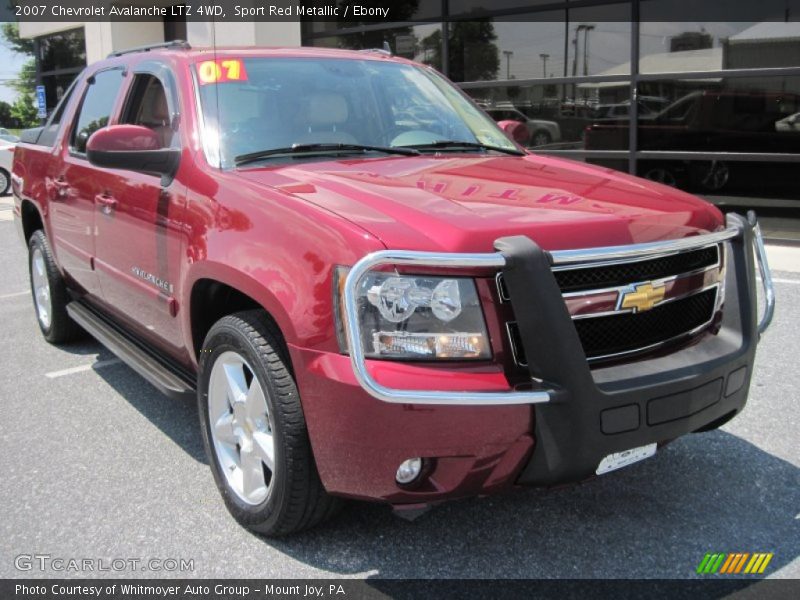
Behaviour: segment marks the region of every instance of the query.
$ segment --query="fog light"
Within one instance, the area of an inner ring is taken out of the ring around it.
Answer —
[[[422,469],[422,458],[411,458],[401,463],[397,470],[396,477],[397,484],[408,484],[414,481],[419,475]]]

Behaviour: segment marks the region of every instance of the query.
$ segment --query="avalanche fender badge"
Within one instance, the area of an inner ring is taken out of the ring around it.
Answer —
[[[596,470],[596,474],[599,475],[625,467],[650,457],[656,453],[657,444],[653,443],[647,445],[608,455],[602,460]]]
[[[220,59],[216,60],[209,60],[198,63],[197,68],[198,81],[202,85],[235,81],[247,81],[248,77],[245,67],[242,61],[238,59]]]

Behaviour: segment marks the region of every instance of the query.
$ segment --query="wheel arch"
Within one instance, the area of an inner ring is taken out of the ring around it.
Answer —
[[[34,232],[40,229],[45,232],[44,220],[41,212],[34,202],[27,199],[23,199],[20,206],[20,212],[24,239],[27,244]]]
[[[184,315],[184,326],[188,336],[187,347],[191,348],[194,360],[199,363],[199,354],[206,336],[212,325],[225,316],[245,310],[261,309],[272,323],[284,344],[290,343],[294,336],[294,331],[288,314],[282,305],[266,286],[238,271],[234,272],[224,265],[215,265],[212,269],[206,264],[201,273],[197,272],[186,289],[189,306]]]

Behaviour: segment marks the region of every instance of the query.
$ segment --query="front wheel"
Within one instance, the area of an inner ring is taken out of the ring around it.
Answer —
[[[204,443],[216,483],[232,516],[242,525],[257,532],[272,536],[284,535],[306,529],[328,518],[338,505],[337,500],[326,493],[319,478],[313,456],[297,389],[276,330],[263,312],[254,310],[223,317],[208,332],[201,354],[198,393],[199,410]]]

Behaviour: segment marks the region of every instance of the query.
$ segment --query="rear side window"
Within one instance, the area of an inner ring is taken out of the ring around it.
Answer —
[[[118,69],[114,69],[100,72],[89,78],[89,84],[84,97],[70,143],[72,150],[79,153],[84,153],[86,149],[86,144],[91,134],[108,124],[118,94],[123,82],[122,71]]]

